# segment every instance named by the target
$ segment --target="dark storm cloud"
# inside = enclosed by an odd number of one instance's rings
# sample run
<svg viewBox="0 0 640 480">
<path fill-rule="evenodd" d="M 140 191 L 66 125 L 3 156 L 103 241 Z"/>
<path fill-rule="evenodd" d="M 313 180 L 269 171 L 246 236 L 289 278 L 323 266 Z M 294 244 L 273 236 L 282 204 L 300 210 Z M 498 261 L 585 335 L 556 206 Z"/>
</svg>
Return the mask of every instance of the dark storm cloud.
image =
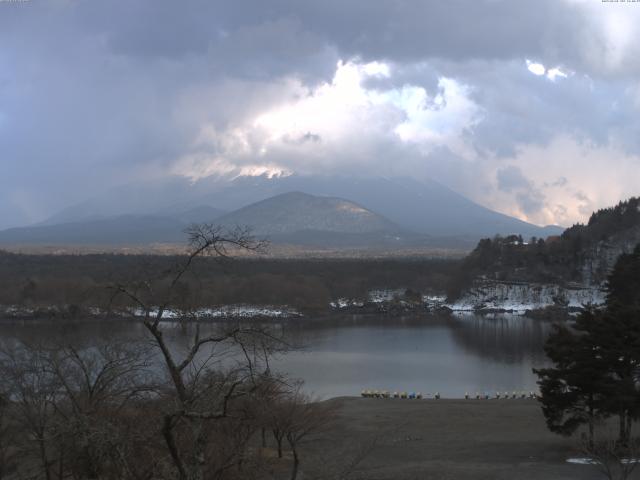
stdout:
<svg viewBox="0 0 640 480">
<path fill-rule="evenodd" d="M 436 110 L 436 98 L 445 94 L 441 78 L 455 79 L 467 103 L 461 114 L 454 109 L 445 120 L 448 133 L 427 148 L 398 140 L 392 129 L 410 115 L 396 104 L 377 107 L 366 125 L 356 123 L 339 146 L 331 148 L 329 139 L 315 131 L 287 137 L 291 146 L 325 148 L 329 157 L 302 158 L 299 152 L 273 147 L 263 159 L 302 171 L 337 169 L 354 172 L 407 174 L 421 171 L 481 200 L 490 200 L 498 169 L 503 167 L 501 193 L 512 193 L 524 211 L 534 213 L 546 200 L 540 189 L 512 185 L 517 180 L 505 165 L 496 165 L 495 156 L 509 162 L 527 145 L 550 145 L 558 135 L 570 135 L 582 144 L 606 148 L 613 140 L 627 154 L 640 152 L 640 129 L 637 48 L 632 29 L 620 29 L 613 44 L 599 15 L 612 12 L 577 1 L 559 0 L 519 1 L 327 0 L 321 1 L 281 0 L 188 1 L 140 0 L 136 2 L 36 0 L 28 2 L 0 2 L 0 227 L 40 220 L 58 209 L 116 184 L 165 176 L 182 157 L 194 154 L 231 155 L 228 162 L 255 163 L 253 156 L 239 148 L 245 143 L 258 145 L 266 134 L 250 130 L 257 114 L 314 95 L 316 87 L 330 85 L 338 62 L 384 62 L 392 74 L 363 76 L 362 89 L 396 99 L 421 87 L 427 95 L 422 110 Z M 526 69 L 526 59 L 563 69 L 569 78 L 537 77 Z M 458 114 L 470 124 L 456 129 L 449 128 Z M 458 143 L 469 144 L 476 157 L 471 160 Z"/>
<path fill-rule="evenodd" d="M 85 1 L 77 10 L 77 14 L 93 30 L 102 30 L 113 51 L 145 57 L 158 55 L 170 57 L 206 53 L 213 45 L 229 43 L 226 39 L 237 32 L 267 30 L 284 22 L 289 26 L 268 33 L 253 44 L 256 48 L 275 53 L 271 48 L 287 37 L 287 28 L 296 28 L 305 34 L 296 39 L 306 46 L 323 42 L 337 46 L 344 55 L 361 55 L 366 59 L 387 59 L 395 61 L 412 61 L 440 57 L 458 60 L 479 59 L 503 59 L 544 54 L 557 56 L 576 47 L 579 39 L 575 36 L 582 12 L 564 3 L 553 0 L 540 0 L 535 2 L 518 2 L 503 0 L 454 0 L 426 2 L 422 0 L 386 0 L 375 2 L 367 0 L 325 0 L 321 2 L 292 0 L 273 0 L 266 2 L 251 0 L 219 1 L 215 2 L 197 1 L 179 5 L 175 2 L 145 0 L 134 4 L 103 2 L 101 7 Z M 285 51 L 298 45 L 284 45 Z"/>
<path fill-rule="evenodd" d="M 385 0 L 374 2 L 367 0 L 327 0 L 323 1 L 275 0 L 265 2 L 253 0 L 213 1 L 200 0 L 182 4 L 167 0 L 143 0 L 135 3 L 81 2 L 74 11 L 75 23 L 84 25 L 88 34 L 102 34 L 111 51 L 144 59 L 157 57 L 174 58 L 211 53 L 232 63 L 226 68 L 239 68 L 251 75 L 262 68 L 274 72 L 283 69 L 305 67 L 314 70 L 318 66 L 303 62 L 303 58 L 320 54 L 328 47 L 336 49 L 342 58 L 360 57 L 364 60 L 384 60 L 401 63 L 419 62 L 428 59 L 443 59 L 458 62 L 474 60 L 504 61 L 513 59 L 532 58 L 595 74 L 605 74 L 598 59 L 618 47 L 609 44 L 604 29 L 594 27 L 589 17 L 600 14 L 583 7 L 586 2 L 554 0 L 538 0 L 534 2 L 516 2 L 509 0 L 447 0 L 426 2 L 422 0 Z M 637 73 L 640 66 L 627 62 L 624 67 L 628 73 Z M 261 59 L 263 64 L 252 67 L 248 63 Z"/>
</svg>

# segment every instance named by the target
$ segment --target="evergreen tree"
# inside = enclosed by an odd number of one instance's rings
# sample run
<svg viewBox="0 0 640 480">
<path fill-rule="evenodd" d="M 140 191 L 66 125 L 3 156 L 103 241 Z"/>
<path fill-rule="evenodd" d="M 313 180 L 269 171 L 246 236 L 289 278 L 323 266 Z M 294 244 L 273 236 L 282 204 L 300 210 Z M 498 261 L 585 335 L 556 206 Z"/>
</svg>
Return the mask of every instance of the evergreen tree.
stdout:
<svg viewBox="0 0 640 480">
<path fill-rule="evenodd" d="M 620 256 L 608 281 L 608 292 L 603 321 L 594 326 L 593 336 L 599 340 L 602 358 L 608 369 L 608 378 L 606 395 L 608 402 L 608 410 L 619 417 L 619 440 L 624 444 L 628 443 L 632 422 L 640 417 L 640 244 L 633 253 Z"/>
<path fill-rule="evenodd" d="M 555 366 L 534 371 L 539 377 L 543 411 L 550 431 L 570 436 L 580 425 L 588 424 L 592 438 L 595 420 L 617 415 L 619 422 L 619 442 L 625 446 L 629 441 L 632 422 L 640 417 L 640 244 L 633 253 L 620 256 L 608 280 L 608 294 L 604 310 L 588 309 L 578 317 L 574 327 L 558 326 L 548 340 L 544 350 Z"/>
<path fill-rule="evenodd" d="M 552 432 L 564 435 L 571 435 L 582 425 L 587 425 L 589 429 L 589 439 L 593 440 L 594 427 L 597 421 L 608 416 L 604 394 L 606 382 L 606 371 L 603 367 L 601 355 L 597 354 L 598 346 L 593 344 L 593 337 L 588 333 L 596 322 L 600 322 L 599 313 L 593 309 L 588 309 L 579 316 L 573 329 L 560 325 L 556 325 L 545 346 L 545 351 L 555 367 L 533 371 L 538 375 L 543 413 L 548 427 Z"/>
</svg>

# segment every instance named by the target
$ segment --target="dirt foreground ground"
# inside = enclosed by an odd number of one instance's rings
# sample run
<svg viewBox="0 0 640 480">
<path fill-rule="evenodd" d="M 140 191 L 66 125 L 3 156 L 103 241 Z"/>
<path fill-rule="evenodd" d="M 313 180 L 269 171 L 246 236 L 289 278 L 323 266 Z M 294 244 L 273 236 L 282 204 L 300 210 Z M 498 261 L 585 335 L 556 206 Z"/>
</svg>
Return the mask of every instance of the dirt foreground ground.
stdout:
<svg viewBox="0 0 640 480">
<path fill-rule="evenodd" d="M 365 445 L 376 437 L 376 445 L 359 467 L 359 472 L 354 478 L 377 480 L 432 479 L 473 480 L 490 479 L 528 480 L 533 479 L 596 479 L 604 477 L 591 465 L 566 464 L 566 458 L 580 456 L 576 446 L 577 440 L 564 438 L 550 433 L 546 428 L 539 404 L 534 400 L 513 399 L 507 400 L 419 400 L 340 398 L 331 400 L 339 404 L 337 422 L 319 438 L 309 442 L 306 447 L 309 457 L 335 456 L 345 458 L 358 450 L 358 445 Z M 307 476 L 317 478 L 318 472 L 310 472 L 319 467 L 307 465 Z"/>
</svg>

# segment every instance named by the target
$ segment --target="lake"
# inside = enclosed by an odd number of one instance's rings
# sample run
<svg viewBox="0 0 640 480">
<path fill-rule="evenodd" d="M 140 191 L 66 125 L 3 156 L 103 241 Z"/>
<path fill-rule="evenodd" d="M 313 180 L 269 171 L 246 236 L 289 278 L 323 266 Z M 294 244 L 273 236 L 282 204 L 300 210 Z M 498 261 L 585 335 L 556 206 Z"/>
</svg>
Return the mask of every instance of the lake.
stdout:
<svg viewBox="0 0 640 480">
<path fill-rule="evenodd" d="M 544 342 L 551 329 L 551 323 L 520 316 L 502 314 L 491 316 L 468 315 L 386 318 L 351 317 L 342 319 L 334 324 L 304 329 L 306 349 L 290 353 L 273 364 L 280 370 L 305 380 L 307 390 L 323 397 L 359 394 L 362 389 L 421 392 L 425 394 L 439 392 L 443 397 L 462 398 L 465 393 L 506 391 L 537 390 L 532 368 L 548 365 L 543 349 Z"/>
<path fill-rule="evenodd" d="M 306 391 L 322 398 L 347 395 L 358 395 L 362 389 L 421 392 L 428 395 L 438 392 L 444 397 L 459 398 L 468 394 L 538 390 L 532 368 L 545 366 L 547 362 L 543 350 L 544 341 L 551 330 L 551 323 L 522 316 L 499 314 L 487 316 L 466 314 L 462 315 L 428 315 L 397 317 L 350 315 L 319 320 L 305 319 L 282 323 L 303 348 L 275 358 L 271 366 L 279 371 L 304 380 Z M 0 324 L 0 336 L 4 338 L 16 337 L 30 339 L 60 335 L 66 338 L 77 337 L 86 342 L 96 335 L 140 336 L 144 331 L 138 322 L 79 323 L 64 325 L 45 322 L 26 321 Z M 167 325 L 177 349 L 187 341 L 181 329 Z"/>
</svg>

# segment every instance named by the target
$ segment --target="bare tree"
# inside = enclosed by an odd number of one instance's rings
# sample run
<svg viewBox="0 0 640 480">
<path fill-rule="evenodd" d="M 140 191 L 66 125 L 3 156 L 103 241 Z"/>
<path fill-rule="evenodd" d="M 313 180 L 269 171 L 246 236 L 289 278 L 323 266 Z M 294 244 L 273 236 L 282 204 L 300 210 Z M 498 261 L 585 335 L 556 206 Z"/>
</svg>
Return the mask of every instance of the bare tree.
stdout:
<svg viewBox="0 0 640 480">
<path fill-rule="evenodd" d="M 149 429 L 140 428 L 149 414 L 149 398 L 144 398 L 147 408 L 140 408 L 141 393 L 150 389 L 142 377 L 147 365 L 143 348 L 139 345 L 108 342 L 83 348 L 58 344 L 54 341 L 47 345 L 40 344 L 34 345 L 16 342 L 2 350 L 0 366 L 7 390 L 9 423 L 16 427 L 10 451 L 19 455 L 19 476 L 29 478 L 61 479 L 66 478 L 136 479 L 150 477 L 141 473 L 150 465 L 132 452 L 140 453 L 140 446 L 147 448 L 149 435 L 142 440 L 141 435 L 149 433 Z M 134 401 L 140 402 L 135 408 L 131 408 Z"/>
<path fill-rule="evenodd" d="M 609 480 L 628 480 L 640 462 L 640 438 L 631 439 L 625 444 L 615 439 L 603 439 L 593 440 L 581 438 L 581 450 L 586 457 L 588 462 L 593 465 Z"/>
<path fill-rule="evenodd" d="M 152 384 L 148 381 L 149 363 L 148 353 L 142 345 L 110 340 L 83 349 L 69 344 L 52 348 L 48 358 L 48 367 L 61 387 L 55 402 L 59 443 L 66 453 L 65 457 L 68 470 L 77 478 L 136 478 L 133 472 L 138 470 L 133 461 L 138 465 L 142 463 L 138 459 L 128 458 L 123 455 L 124 451 L 130 449 L 130 442 L 139 435 L 125 436 L 124 410 L 137 399 L 149 399 L 145 394 L 152 390 Z"/>
<path fill-rule="evenodd" d="M 14 412 L 14 419 L 22 434 L 16 441 L 21 442 L 18 446 L 23 452 L 23 456 L 30 459 L 22 464 L 22 472 L 28 476 L 35 465 L 39 465 L 45 479 L 50 480 L 54 479 L 54 466 L 61 461 L 59 449 L 55 448 L 57 433 L 54 427 L 56 397 L 60 388 L 57 380 L 48 367 L 47 350 L 39 346 L 28 348 L 23 345 L 12 344 L 2 347 L 0 368 Z"/>
<path fill-rule="evenodd" d="M 4 478 L 8 475 L 14 472 L 17 467 L 17 463 L 16 446 L 12 440 L 14 439 L 16 434 L 14 426 L 11 424 L 10 409 L 11 405 L 10 398 L 10 393 L 7 389 L 6 391 L 0 391 L 0 479 Z"/>
<path fill-rule="evenodd" d="M 282 458 L 282 446 L 284 439 L 284 432 L 280 427 L 279 408 L 279 400 L 290 391 L 290 386 L 286 378 L 269 373 L 261 378 L 261 388 L 257 398 L 255 415 L 259 426 L 261 447 L 266 449 L 267 445 L 266 432 L 270 431 L 273 435 L 277 445 L 278 458 Z"/>
<path fill-rule="evenodd" d="M 180 293 L 183 279 L 193 267 L 198 257 L 212 255 L 218 258 L 226 258 L 230 248 L 253 251 L 264 249 L 264 243 L 254 240 L 246 229 L 227 231 L 213 225 L 193 225 L 188 231 L 190 251 L 184 262 L 164 274 L 166 281 L 158 294 L 151 282 L 142 282 L 133 286 L 118 285 L 115 290 L 116 295 L 124 295 L 142 315 L 142 322 L 160 353 L 169 381 L 166 387 L 160 392 L 168 407 L 164 413 L 161 431 L 178 477 L 182 480 L 200 480 L 211 469 L 211 459 L 219 456 L 211 454 L 210 450 L 213 437 L 212 423 L 232 418 L 233 403 L 256 392 L 258 387 L 257 377 L 268 373 L 268 356 L 282 343 L 265 328 L 225 325 L 206 335 L 201 334 L 200 324 L 196 323 L 187 350 L 181 354 L 174 350 L 165 336 L 162 323 L 169 311 L 179 311 L 178 317 L 183 321 L 195 318 L 192 308 L 185 308 L 184 295 Z"/>
<path fill-rule="evenodd" d="M 130 400 L 136 396 L 150 390 L 148 378 L 151 360 L 148 350 L 138 342 L 128 342 L 108 340 L 86 348 L 70 345 L 55 345 L 48 357 L 51 373 L 57 377 L 71 409 L 76 413 L 91 414 L 106 405 L 122 409 L 126 401 Z"/>
<path fill-rule="evenodd" d="M 282 451 L 281 438 L 286 439 L 291 451 L 293 459 L 291 474 L 291 479 L 296 480 L 299 471 L 300 461 L 300 447 L 303 441 L 312 434 L 319 433 L 328 427 L 335 413 L 335 405 L 327 402 L 312 401 L 301 389 L 302 384 L 298 382 L 290 392 L 276 401 L 271 418 L 272 424 L 271 428 L 278 443 L 278 454 L 281 459 Z"/>
</svg>

